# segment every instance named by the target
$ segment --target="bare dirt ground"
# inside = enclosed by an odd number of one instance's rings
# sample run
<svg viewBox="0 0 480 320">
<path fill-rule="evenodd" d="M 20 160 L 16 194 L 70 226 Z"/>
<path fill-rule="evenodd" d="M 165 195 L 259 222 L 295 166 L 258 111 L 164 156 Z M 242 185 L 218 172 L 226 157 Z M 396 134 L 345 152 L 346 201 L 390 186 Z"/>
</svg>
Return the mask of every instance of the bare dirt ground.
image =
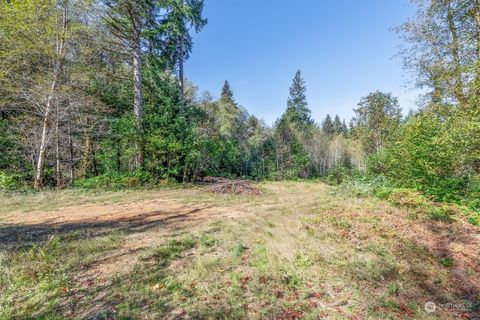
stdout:
<svg viewBox="0 0 480 320">
<path fill-rule="evenodd" d="M 206 204 L 182 204 L 179 200 L 158 198 L 158 199 L 138 201 L 134 203 L 99 205 L 93 204 L 70 206 L 48 211 L 18 212 L 12 212 L 3 216 L 4 225 L 12 225 L 12 229 L 4 228 L 0 231 L 0 239 L 4 240 L 2 244 L 15 243 L 21 238 L 37 242 L 43 238 L 57 234 L 65 234 L 70 232 L 81 231 L 87 237 L 95 236 L 103 231 L 122 230 L 127 232 L 122 248 L 109 252 L 95 262 L 82 278 L 89 277 L 107 278 L 111 275 L 129 271 L 131 266 L 135 265 L 141 251 L 164 242 L 165 238 L 179 233 L 188 228 L 192 228 L 209 221 L 220 218 L 232 218 L 246 215 L 246 210 L 239 207 L 216 207 Z"/>
</svg>

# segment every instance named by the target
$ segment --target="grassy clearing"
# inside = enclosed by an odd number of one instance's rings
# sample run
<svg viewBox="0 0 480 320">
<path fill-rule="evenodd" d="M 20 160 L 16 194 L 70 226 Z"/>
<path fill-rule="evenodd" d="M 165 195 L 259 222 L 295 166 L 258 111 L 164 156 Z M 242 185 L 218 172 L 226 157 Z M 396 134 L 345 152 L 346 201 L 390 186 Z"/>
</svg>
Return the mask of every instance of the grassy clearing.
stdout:
<svg viewBox="0 0 480 320">
<path fill-rule="evenodd" d="M 161 228 L 149 231 L 162 239 L 158 245 L 141 249 L 133 266 L 99 276 L 88 271 L 110 257 L 132 239 L 128 229 L 105 231 L 99 236 L 63 235 L 26 249 L 16 250 L 5 248 L 1 257 L 0 318 L 146 319 L 179 318 L 208 319 L 347 319 L 454 319 L 477 316 L 480 307 L 478 239 L 478 229 L 455 220 L 435 221 L 426 216 L 413 216 L 409 209 L 397 209 L 380 200 L 353 197 L 323 184 L 311 182 L 262 183 L 264 195 L 260 197 L 215 196 L 197 189 L 149 191 L 145 194 L 120 192 L 95 195 L 91 202 L 137 201 L 159 197 L 168 198 L 186 204 L 208 204 L 224 212 L 235 211 L 243 214 L 229 217 L 214 217 L 168 234 Z M 423 308 L 429 300 L 436 304 L 436 312 L 429 313 Z M 28 199 L 25 207 L 18 210 L 30 210 Z"/>
</svg>

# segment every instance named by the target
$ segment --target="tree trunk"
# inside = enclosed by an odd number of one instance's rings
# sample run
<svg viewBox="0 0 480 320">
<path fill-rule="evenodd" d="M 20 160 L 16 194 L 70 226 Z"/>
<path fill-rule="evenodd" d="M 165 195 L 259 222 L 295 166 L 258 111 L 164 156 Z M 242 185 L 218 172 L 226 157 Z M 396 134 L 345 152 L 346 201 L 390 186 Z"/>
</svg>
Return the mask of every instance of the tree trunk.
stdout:
<svg viewBox="0 0 480 320">
<path fill-rule="evenodd" d="M 182 102 L 185 98 L 185 94 L 184 79 L 184 50 L 183 35 L 180 39 L 179 48 L 179 78 L 180 82 L 181 94 Z"/>
<path fill-rule="evenodd" d="M 85 132 L 84 139 L 84 147 L 82 165 L 81 170 L 81 174 L 82 178 L 87 178 L 91 176 L 90 174 L 94 171 L 94 162 L 93 158 L 94 156 L 92 139 L 90 134 L 87 129 Z"/>
<path fill-rule="evenodd" d="M 142 168 L 144 164 L 144 134 L 143 121 L 144 117 L 143 102 L 142 73 L 141 48 L 141 24 L 138 15 L 136 15 L 134 20 L 133 31 L 133 62 L 134 84 L 134 112 L 137 122 L 137 128 L 139 136 L 137 144 L 136 168 Z"/>
<path fill-rule="evenodd" d="M 42 135 L 38 153 L 34 183 L 34 189 L 38 189 L 42 186 L 43 170 L 44 166 L 47 143 L 48 128 L 50 120 L 50 116 L 52 107 L 52 101 L 56 91 L 59 73 L 61 72 L 64 52 L 66 31 L 67 27 L 67 10 L 66 5 L 64 5 L 62 19 L 63 17 L 61 28 L 62 28 L 57 35 L 56 44 L 55 64 L 54 64 L 52 81 L 49 92 L 46 98 L 45 105 L 45 111 L 43 120 Z"/>
<path fill-rule="evenodd" d="M 466 98 L 464 94 L 463 89 L 462 72 L 460 62 L 460 56 L 459 39 L 454 19 L 454 14 L 451 5 L 450 0 L 448 3 L 447 16 L 449 27 L 450 32 L 452 37 L 452 51 L 454 67 L 454 75 L 455 80 L 454 89 L 454 94 L 459 103 L 463 105 L 466 101 Z"/>
<path fill-rule="evenodd" d="M 74 155 L 73 140 L 72 136 L 70 123 L 68 123 L 68 127 L 69 143 L 69 151 L 70 157 L 69 161 L 70 171 L 70 184 L 73 185 L 74 183 L 75 178 L 74 175 Z"/>
<path fill-rule="evenodd" d="M 480 1 L 476 0 L 475 3 L 474 7 L 471 13 L 473 18 L 475 22 L 476 30 L 476 54 L 477 54 L 475 66 L 474 65 L 475 71 L 475 82 L 473 95 L 477 96 L 479 93 L 478 85 L 480 84 Z"/>
<path fill-rule="evenodd" d="M 116 168 L 118 173 L 122 172 L 121 171 L 121 151 L 120 147 L 121 141 L 120 139 L 117 139 L 116 148 Z"/>
<path fill-rule="evenodd" d="M 56 111 L 55 132 L 55 139 L 56 151 L 55 155 L 56 161 L 56 185 L 57 189 L 60 189 L 62 183 L 61 182 L 60 160 L 60 147 L 59 126 L 59 111 L 58 102 L 56 105 Z"/>
<path fill-rule="evenodd" d="M 45 112 L 43 122 L 42 133 L 40 145 L 37 160 L 35 175 L 34 185 L 34 189 L 39 189 L 42 185 L 43 169 L 45 157 L 47 140 L 49 121 L 50 117 L 51 107 L 52 94 L 50 94 L 47 99 Z M 53 81 L 51 92 L 55 91 L 56 81 Z"/>
</svg>

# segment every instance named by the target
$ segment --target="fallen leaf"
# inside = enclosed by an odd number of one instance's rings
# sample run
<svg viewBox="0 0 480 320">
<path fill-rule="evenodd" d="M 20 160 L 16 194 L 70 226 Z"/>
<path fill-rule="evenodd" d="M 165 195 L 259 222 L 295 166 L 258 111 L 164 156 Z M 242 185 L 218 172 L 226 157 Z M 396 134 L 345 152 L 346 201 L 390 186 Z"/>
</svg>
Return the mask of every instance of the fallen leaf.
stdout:
<svg viewBox="0 0 480 320">
<path fill-rule="evenodd" d="M 164 287 L 165 286 L 161 283 L 158 283 L 150 287 L 153 288 L 151 289 L 158 290 Z"/>
</svg>

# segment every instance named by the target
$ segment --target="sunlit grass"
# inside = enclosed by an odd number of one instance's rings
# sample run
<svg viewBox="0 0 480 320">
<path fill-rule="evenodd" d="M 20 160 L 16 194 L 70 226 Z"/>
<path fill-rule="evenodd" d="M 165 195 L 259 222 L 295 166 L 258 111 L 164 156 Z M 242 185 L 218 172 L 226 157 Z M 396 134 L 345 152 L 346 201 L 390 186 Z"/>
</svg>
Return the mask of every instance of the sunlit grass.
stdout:
<svg viewBox="0 0 480 320">
<path fill-rule="evenodd" d="M 301 317 L 311 319 L 325 317 L 333 319 L 356 318 L 403 318 L 428 319 L 432 317 L 422 308 L 426 301 L 441 301 L 445 303 L 463 303 L 455 293 L 457 289 L 452 270 L 459 264 L 453 256 L 437 256 L 408 232 L 413 225 L 422 221 L 409 219 L 409 211 L 396 209 L 378 199 L 357 198 L 320 183 L 278 182 L 259 184 L 264 194 L 260 197 L 218 196 L 197 188 L 175 190 L 119 191 L 97 194 L 69 191 L 61 192 L 62 202 L 45 204 L 49 211 L 60 205 L 78 205 L 82 203 L 125 203 L 160 197 L 186 204 L 204 204 L 237 212 L 235 217 L 213 219 L 177 233 L 162 236 L 162 244 L 140 251 L 141 258 L 121 271 L 109 275 L 104 285 L 85 286 L 78 282 L 78 274 L 87 270 L 104 256 L 117 252 L 119 245 L 127 241 L 128 231 L 107 233 L 97 237 L 84 239 L 75 234 L 56 237 L 20 252 L 4 250 L 0 258 L 2 270 L 0 318 L 20 318 L 32 315 L 49 319 L 66 317 L 135 319 L 172 317 L 249 319 Z M 14 210 L 27 211 L 54 195 L 48 194 L 23 195 L 24 199 Z M 440 309 L 435 317 L 455 319 L 456 311 Z M 467 274 L 473 282 L 479 272 L 470 268 Z"/>
</svg>

